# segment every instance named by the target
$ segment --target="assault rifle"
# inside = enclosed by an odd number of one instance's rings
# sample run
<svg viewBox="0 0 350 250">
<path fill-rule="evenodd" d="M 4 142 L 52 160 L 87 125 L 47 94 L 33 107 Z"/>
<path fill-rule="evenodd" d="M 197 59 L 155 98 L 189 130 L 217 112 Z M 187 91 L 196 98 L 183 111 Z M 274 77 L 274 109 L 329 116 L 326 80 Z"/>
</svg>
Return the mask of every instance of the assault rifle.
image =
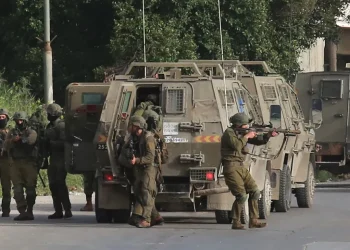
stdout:
<svg viewBox="0 0 350 250">
<path fill-rule="evenodd" d="M 278 129 L 269 127 L 271 125 L 261 125 L 255 126 L 253 125 L 252 127 L 248 128 L 235 128 L 236 131 L 240 133 L 247 133 L 252 131 L 257 133 L 260 134 L 265 134 L 274 132 L 278 133 L 282 133 L 286 136 L 296 136 L 296 135 L 301 133 L 301 131 L 297 130 L 282 129 Z"/>
<path fill-rule="evenodd" d="M 126 155 L 129 160 L 132 160 L 134 155 L 135 155 L 135 146 L 134 139 L 132 135 L 130 135 L 130 139 L 129 144 L 127 148 L 128 148 L 127 153 Z"/>
</svg>

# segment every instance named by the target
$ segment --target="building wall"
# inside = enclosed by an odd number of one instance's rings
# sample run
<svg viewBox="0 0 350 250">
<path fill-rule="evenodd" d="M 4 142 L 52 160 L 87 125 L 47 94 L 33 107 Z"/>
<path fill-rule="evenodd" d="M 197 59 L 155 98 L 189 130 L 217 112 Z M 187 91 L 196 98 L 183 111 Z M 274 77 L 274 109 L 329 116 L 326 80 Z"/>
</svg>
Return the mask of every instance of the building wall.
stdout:
<svg viewBox="0 0 350 250">
<path fill-rule="evenodd" d="M 299 59 L 299 63 L 301 71 L 302 72 L 325 71 L 324 70 L 324 51 L 325 43 L 323 39 L 317 39 L 316 43 L 309 49 L 301 53 Z"/>
<path fill-rule="evenodd" d="M 350 29 L 348 28 L 341 28 L 340 35 L 340 40 L 337 47 L 337 54 L 340 55 L 350 55 Z"/>
</svg>

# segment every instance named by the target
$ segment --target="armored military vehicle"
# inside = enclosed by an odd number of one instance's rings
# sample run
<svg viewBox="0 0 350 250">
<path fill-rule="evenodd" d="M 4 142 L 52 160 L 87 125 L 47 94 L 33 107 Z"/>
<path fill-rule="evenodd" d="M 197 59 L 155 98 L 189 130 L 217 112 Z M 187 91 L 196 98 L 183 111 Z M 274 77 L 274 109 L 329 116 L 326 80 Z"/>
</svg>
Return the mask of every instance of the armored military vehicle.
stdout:
<svg viewBox="0 0 350 250">
<path fill-rule="evenodd" d="M 295 86 L 305 117 L 305 121 L 314 125 L 316 136 L 317 147 L 316 160 L 316 164 L 320 169 L 324 169 L 336 174 L 350 172 L 349 163 L 350 156 L 349 137 L 349 90 L 350 72 L 311 72 L 307 73 L 299 73 L 296 78 Z"/>
<path fill-rule="evenodd" d="M 156 204 L 159 209 L 171 211 L 215 210 L 217 223 L 231 223 L 230 211 L 234 199 L 225 186 L 220 161 L 220 137 L 228 125 L 228 117 L 238 112 L 245 112 L 258 124 L 273 122 L 274 127 L 301 129 L 299 135 L 291 137 L 284 133 L 273 139 L 265 146 L 250 146 L 250 154 L 247 160 L 247 165 L 262 192 L 260 203 L 260 216 L 265 219 L 270 212 L 271 200 L 271 188 L 277 190 L 275 209 L 288 210 L 292 189 L 295 193 L 300 207 L 311 207 L 313 193 L 312 136 L 300 118 L 302 114 L 293 91 L 280 76 L 257 77 L 248 70 L 238 61 L 230 61 L 224 71 L 218 61 L 197 61 L 195 62 L 163 63 L 132 63 L 123 76 L 119 74 L 118 79 L 112 79 L 94 140 L 98 164 L 97 172 L 96 209 L 97 222 L 126 221 L 131 208 L 130 187 L 123 187 L 116 183 L 113 177 L 114 170 L 117 166 L 116 153 L 118 138 L 126 134 L 126 130 L 131 111 L 142 100 L 142 96 L 152 93 L 159 96 L 159 104 L 163 109 L 163 133 L 166 137 L 170 154 L 169 162 L 162 167 L 165 182 L 157 197 Z M 144 67 L 152 68 L 146 78 L 139 79 L 137 70 Z M 246 208 L 241 221 L 246 222 Z M 287 93 L 283 99 L 281 93 Z"/>
<path fill-rule="evenodd" d="M 264 152 L 269 159 L 267 162 L 267 168 L 271 178 L 270 182 L 271 190 L 272 210 L 279 212 L 285 212 L 289 210 L 292 196 L 294 192 L 299 207 L 311 207 L 313 198 L 314 188 L 315 135 L 309 124 L 304 123 L 304 116 L 294 90 L 285 80 L 285 79 L 269 68 L 265 62 L 261 61 L 234 61 L 224 61 L 223 64 L 225 71 L 235 77 L 248 89 L 250 94 L 254 99 L 260 109 L 259 111 L 262 116 L 259 122 L 265 124 L 271 122 L 274 128 L 280 128 L 290 130 L 298 130 L 301 132 L 296 136 L 285 136 L 285 134 L 281 134 L 277 137 L 270 139 L 266 146 L 261 148 L 259 154 Z M 204 65 L 213 61 L 195 61 L 198 66 Z M 255 73 L 247 68 L 254 68 Z M 187 60 L 183 60 L 183 62 L 192 62 Z"/>
<path fill-rule="evenodd" d="M 67 172 L 74 174 L 79 174 L 88 171 L 96 171 L 97 166 L 96 159 L 95 148 L 92 142 L 96 132 L 105 100 L 109 87 L 109 82 L 105 83 L 71 83 L 66 87 L 65 100 L 66 144 L 65 142 L 65 161 Z"/>
</svg>

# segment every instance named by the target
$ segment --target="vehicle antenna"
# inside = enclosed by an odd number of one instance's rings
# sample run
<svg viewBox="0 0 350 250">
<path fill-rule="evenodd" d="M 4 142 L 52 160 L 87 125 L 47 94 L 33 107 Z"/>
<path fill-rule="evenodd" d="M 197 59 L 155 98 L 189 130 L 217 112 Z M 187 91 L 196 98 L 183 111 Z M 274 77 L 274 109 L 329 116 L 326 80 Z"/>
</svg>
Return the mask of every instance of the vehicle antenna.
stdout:
<svg viewBox="0 0 350 250">
<path fill-rule="evenodd" d="M 143 7 L 142 8 L 143 27 L 143 48 L 144 60 L 145 64 L 147 62 L 146 57 L 146 42 L 145 25 L 145 1 L 143 0 L 142 3 Z M 147 68 L 145 65 L 144 70 L 144 78 L 147 78 Z"/>
<path fill-rule="evenodd" d="M 228 110 L 227 97 L 227 88 L 225 76 L 224 59 L 223 41 L 222 30 L 221 19 L 221 15 L 220 0 L 218 0 L 218 6 L 219 24 L 220 37 L 221 49 L 221 57 L 222 63 L 223 75 L 224 89 L 225 105 L 226 117 L 227 127 L 229 124 Z"/>
</svg>

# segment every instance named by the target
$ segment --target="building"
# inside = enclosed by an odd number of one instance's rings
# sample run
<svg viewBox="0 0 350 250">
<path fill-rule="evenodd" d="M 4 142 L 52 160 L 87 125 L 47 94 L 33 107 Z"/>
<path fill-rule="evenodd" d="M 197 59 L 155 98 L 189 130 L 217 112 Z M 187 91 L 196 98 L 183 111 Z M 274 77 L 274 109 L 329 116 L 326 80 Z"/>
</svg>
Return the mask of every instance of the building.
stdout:
<svg viewBox="0 0 350 250">
<path fill-rule="evenodd" d="M 346 63 L 350 63 L 350 23 L 347 19 L 350 15 L 350 5 L 345 11 L 343 17 L 338 18 L 337 24 L 340 29 L 340 38 L 339 43 L 335 44 L 329 41 L 324 41 L 324 39 L 317 39 L 314 45 L 309 50 L 304 51 L 300 54 L 299 61 L 301 72 L 328 71 L 341 71 L 346 69 Z"/>
</svg>

